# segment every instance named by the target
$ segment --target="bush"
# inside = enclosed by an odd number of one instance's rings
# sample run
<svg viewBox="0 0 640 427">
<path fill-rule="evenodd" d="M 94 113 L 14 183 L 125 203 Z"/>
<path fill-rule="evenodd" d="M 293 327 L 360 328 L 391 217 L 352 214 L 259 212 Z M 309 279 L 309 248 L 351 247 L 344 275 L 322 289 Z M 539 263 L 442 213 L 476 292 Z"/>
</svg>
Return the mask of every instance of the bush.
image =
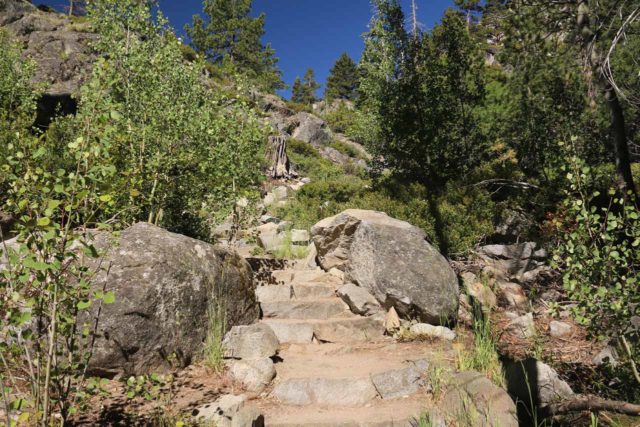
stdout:
<svg viewBox="0 0 640 427">
<path fill-rule="evenodd" d="M 346 155 L 352 158 L 357 159 L 363 159 L 363 156 L 361 152 L 352 146 L 348 144 L 341 141 L 334 140 L 329 146 Z"/>
<path fill-rule="evenodd" d="M 640 361 L 638 350 L 629 346 L 628 340 L 637 341 L 639 332 L 631 320 L 640 316 L 640 286 L 637 272 L 640 268 L 640 213 L 631 195 L 621 195 L 611 188 L 605 196 L 596 188 L 609 177 L 599 176 L 598 170 L 591 169 L 580 158 L 568 156 L 569 162 L 565 169 L 569 187 L 561 213 L 555 221 L 559 239 L 554 258 L 556 265 L 563 269 L 563 284 L 570 298 L 577 302 L 574 311 L 577 321 L 588 327 L 599 339 L 616 338 L 625 352 L 640 384 L 640 380 L 633 362 Z"/>
<path fill-rule="evenodd" d="M 336 108 L 325 115 L 324 118 L 334 132 L 347 134 L 354 124 L 356 112 L 351 108 L 347 107 L 344 102 L 340 102 Z"/>
</svg>

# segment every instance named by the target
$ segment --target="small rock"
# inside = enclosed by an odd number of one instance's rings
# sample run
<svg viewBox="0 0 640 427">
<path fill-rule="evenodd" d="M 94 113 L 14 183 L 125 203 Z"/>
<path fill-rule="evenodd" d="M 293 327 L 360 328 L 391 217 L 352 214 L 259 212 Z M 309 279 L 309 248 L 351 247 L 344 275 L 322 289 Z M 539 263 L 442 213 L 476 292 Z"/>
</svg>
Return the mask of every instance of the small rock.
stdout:
<svg viewBox="0 0 640 427">
<path fill-rule="evenodd" d="M 229 371 L 232 377 L 244 385 L 249 392 L 259 393 L 263 391 L 276 376 L 276 372 L 273 361 L 269 358 L 263 358 L 259 359 L 251 360 L 231 361 L 228 365 Z"/>
<path fill-rule="evenodd" d="M 229 427 L 264 426 L 264 419 L 257 408 L 253 405 L 247 402 L 247 397 L 243 395 L 238 396 L 232 395 L 226 395 L 221 397 L 213 403 L 200 406 L 194 412 L 194 416 L 197 420 L 212 423 L 217 427 Z"/>
<path fill-rule="evenodd" d="M 393 399 L 408 396 L 417 392 L 423 383 L 421 380 L 422 372 L 414 366 L 410 366 L 400 369 L 379 373 L 371 376 L 372 381 L 377 391 L 383 399 Z"/>
<path fill-rule="evenodd" d="M 273 193 L 270 192 L 266 194 L 263 200 L 264 207 L 265 206 L 270 206 L 277 202 L 276 197 Z"/>
<path fill-rule="evenodd" d="M 482 270 L 482 274 L 487 277 L 497 280 L 506 280 L 507 276 L 506 272 L 503 270 L 493 266 L 489 265 L 485 266 L 484 266 Z"/>
<path fill-rule="evenodd" d="M 307 177 L 303 177 L 300 181 L 305 184 L 307 184 L 311 182 L 311 178 Z"/>
<path fill-rule="evenodd" d="M 592 359 L 593 363 L 599 366 L 609 364 L 614 367 L 618 364 L 617 360 L 618 356 L 617 352 L 615 348 L 609 345 L 607 345 Z"/>
<path fill-rule="evenodd" d="M 267 251 L 272 250 L 283 244 L 285 238 L 278 233 L 278 225 L 274 223 L 267 223 L 257 227 L 256 230 L 258 234 L 257 241 L 258 239 L 258 245 Z"/>
<path fill-rule="evenodd" d="M 308 245 L 310 240 L 310 235 L 308 231 L 304 230 L 295 229 L 291 231 L 291 238 L 292 244 L 297 245 Z"/>
<path fill-rule="evenodd" d="M 557 321 L 550 321 L 550 335 L 555 338 L 565 337 L 571 334 L 572 330 L 572 326 L 566 323 Z"/>
<path fill-rule="evenodd" d="M 536 329 L 532 313 L 530 313 L 520 316 L 511 321 L 506 327 L 506 329 L 515 335 L 521 338 L 526 339 L 533 338 L 536 334 Z"/>
<path fill-rule="evenodd" d="M 367 290 L 351 283 L 343 286 L 337 290 L 337 294 L 350 308 L 353 313 L 361 315 L 370 315 L 379 312 L 382 308 L 373 295 L 371 295 Z"/>
<path fill-rule="evenodd" d="M 480 280 L 472 273 L 467 272 L 462 274 L 463 285 L 467 294 L 475 299 L 479 303 L 483 310 L 489 311 L 497 305 L 497 299 L 493 291 Z"/>
<path fill-rule="evenodd" d="M 256 324 L 247 326 L 234 326 L 226 335 L 223 341 L 224 354 L 225 358 L 246 359 L 256 359 L 274 356 L 277 352 L 280 344 L 278 338 L 270 327 L 264 324 Z"/>
<path fill-rule="evenodd" d="M 390 332 L 394 330 L 399 329 L 401 325 L 400 319 L 394 307 L 391 307 L 385 317 L 384 324 L 385 329 Z"/>
<path fill-rule="evenodd" d="M 545 291 L 540 294 L 540 299 L 547 302 L 558 302 L 562 299 L 562 295 L 558 290 L 554 289 L 550 289 Z"/>
<path fill-rule="evenodd" d="M 465 325 L 471 327 L 473 323 L 472 307 L 469 300 L 469 296 L 461 292 L 459 296 L 458 317 L 458 322 Z"/>
<path fill-rule="evenodd" d="M 293 223 L 289 221 L 282 221 L 278 223 L 277 231 L 281 233 L 291 230 L 292 226 L 293 228 Z"/>
<path fill-rule="evenodd" d="M 335 277 L 339 278 L 342 282 L 343 281 L 345 280 L 345 276 L 344 272 L 336 268 L 331 268 L 328 273 Z"/>
<path fill-rule="evenodd" d="M 305 185 L 305 183 L 300 181 L 295 183 L 289 185 L 289 186 L 293 191 L 297 191 Z"/>
<path fill-rule="evenodd" d="M 421 323 L 411 325 L 410 332 L 416 335 L 422 336 L 426 336 L 448 340 L 454 340 L 456 336 L 455 332 L 450 329 L 446 327 L 440 326 L 434 326 L 429 324 Z"/>
<path fill-rule="evenodd" d="M 286 186 L 278 186 L 272 190 L 273 195 L 274 194 L 276 201 L 283 201 L 287 199 L 289 194 L 289 188 Z"/>
<path fill-rule="evenodd" d="M 263 224 L 272 223 L 277 224 L 281 222 L 282 221 L 278 218 L 274 217 L 270 215 L 262 215 L 260 218 L 260 223 Z"/>
<path fill-rule="evenodd" d="M 515 283 L 507 282 L 499 282 L 498 286 L 500 290 L 501 301 L 504 301 L 508 306 L 515 307 L 520 307 L 525 305 L 528 300 L 526 295 L 521 285 Z"/>
<path fill-rule="evenodd" d="M 317 260 L 317 251 L 314 243 L 311 243 L 308 247 L 308 255 L 300 262 L 296 264 L 296 269 L 304 270 L 308 270 L 308 269 L 312 270 L 318 267 Z"/>
</svg>

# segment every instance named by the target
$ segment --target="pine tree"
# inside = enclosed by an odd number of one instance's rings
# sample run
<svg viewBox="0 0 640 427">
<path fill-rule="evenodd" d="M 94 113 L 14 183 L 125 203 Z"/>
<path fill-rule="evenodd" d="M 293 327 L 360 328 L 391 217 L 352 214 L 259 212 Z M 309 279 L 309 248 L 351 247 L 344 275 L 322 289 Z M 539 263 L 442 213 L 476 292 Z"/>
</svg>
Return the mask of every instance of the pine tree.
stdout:
<svg viewBox="0 0 640 427">
<path fill-rule="evenodd" d="M 357 96 L 358 78 L 358 71 L 355 62 L 351 59 L 347 53 L 343 53 L 336 62 L 330 72 L 330 75 L 327 80 L 327 86 L 325 92 L 325 98 L 330 101 L 336 99 L 355 100 Z"/>
<path fill-rule="evenodd" d="M 291 101 L 295 102 L 296 103 L 302 103 L 303 101 L 304 96 L 302 82 L 300 78 L 296 77 L 292 87 L 292 92 Z"/>
<path fill-rule="evenodd" d="M 303 103 L 308 104 L 312 104 L 318 100 L 316 92 L 321 86 L 315 79 L 315 73 L 312 68 L 308 68 L 304 75 L 303 88 L 303 92 L 304 94 L 303 99 Z"/>
<path fill-rule="evenodd" d="M 284 87 L 281 78 L 281 72 L 276 65 L 278 61 L 274 56 L 275 52 L 270 45 L 262 45 L 261 39 L 264 34 L 265 17 L 264 13 L 255 18 L 250 15 L 253 0 L 204 0 L 203 11 L 205 16 L 195 15 L 191 26 L 187 25 L 185 29 L 194 49 L 212 63 L 220 65 L 223 61 L 228 60 L 240 69 L 246 72 L 255 79 L 261 82 L 264 88 L 271 90 L 279 89 Z"/>
</svg>

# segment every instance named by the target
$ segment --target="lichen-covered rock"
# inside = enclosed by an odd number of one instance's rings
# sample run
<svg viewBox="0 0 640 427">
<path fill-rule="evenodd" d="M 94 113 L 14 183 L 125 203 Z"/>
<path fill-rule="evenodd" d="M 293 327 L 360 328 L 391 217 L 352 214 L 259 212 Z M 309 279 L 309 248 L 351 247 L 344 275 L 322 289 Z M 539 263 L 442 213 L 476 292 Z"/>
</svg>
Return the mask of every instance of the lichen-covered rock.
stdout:
<svg viewBox="0 0 640 427">
<path fill-rule="evenodd" d="M 392 218 L 381 212 L 358 210 L 347 210 L 340 214 L 320 221 L 312 229 L 313 240 L 316 246 L 320 265 L 327 271 L 337 268 L 345 272 L 345 279 L 366 289 L 386 308 L 394 307 L 400 315 L 406 318 L 414 318 L 434 324 L 456 319 L 458 304 L 458 282 L 455 274 L 444 257 L 431 245 L 427 242 L 425 233 L 409 223 Z"/>
<path fill-rule="evenodd" d="M 117 298 L 115 303 L 102 306 L 98 326 L 98 335 L 90 367 L 90 374 L 110 376 L 120 373 L 139 374 L 166 370 L 173 364 L 186 365 L 199 356 L 208 328 L 208 307 L 223 295 L 228 326 L 253 323 L 259 317 L 259 310 L 250 266 L 236 253 L 144 223 L 139 223 L 121 232 L 117 240 L 106 234 L 98 234 L 95 245 L 105 251 L 104 258 L 99 260 L 103 269 L 92 282 L 95 289 L 113 292 Z"/>
</svg>

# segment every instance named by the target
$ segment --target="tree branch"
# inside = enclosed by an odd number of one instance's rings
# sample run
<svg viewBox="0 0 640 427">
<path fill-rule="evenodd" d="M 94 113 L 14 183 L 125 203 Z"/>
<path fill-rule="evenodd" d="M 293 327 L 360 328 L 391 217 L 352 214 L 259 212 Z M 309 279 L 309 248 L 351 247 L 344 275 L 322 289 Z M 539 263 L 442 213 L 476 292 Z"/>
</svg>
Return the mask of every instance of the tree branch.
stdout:
<svg viewBox="0 0 640 427">
<path fill-rule="evenodd" d="M 594 396 L 579 396 L 579 397 L 562 401 L 544 406 L 539 409 L 538 415 L 544 418 L 549 418 L 574 412 L 590 411 L 594 412 L 599 411 L 603 411 L 631 416 L 640 416 L 640 405 L 634 404 L 628 402 L 607 400 Z"/>
</svg>

